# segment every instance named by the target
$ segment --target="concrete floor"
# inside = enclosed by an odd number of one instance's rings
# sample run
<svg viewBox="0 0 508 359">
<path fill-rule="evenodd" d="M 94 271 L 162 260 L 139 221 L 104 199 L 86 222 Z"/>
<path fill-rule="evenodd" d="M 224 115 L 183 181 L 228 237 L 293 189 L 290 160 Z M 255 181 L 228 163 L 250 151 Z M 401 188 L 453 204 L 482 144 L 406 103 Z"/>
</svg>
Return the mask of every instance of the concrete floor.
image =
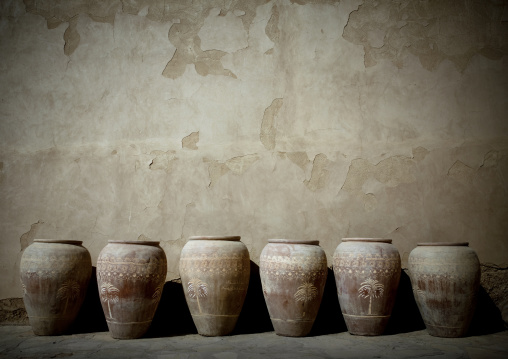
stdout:
<svg viewBox="0 0 508 359">
<path fill-rule="evenodd" d="M 211 358 L 224 359 L 247 358 L 430 358 L 487 358 L 491 359 L 508 358 L 508 330 L 490 334 L 453 339 L 432 337 L 422 330 L 399 334 L 374 337 L 365 337 L 353 336 L 346 332 L 301 338 L 290 338 L 277 336 L 274 332 L 236 335 L 224 337 L 203 337 L 196 334 L 131 340 L 118 340 L 111 338 L 108 332 L 99 332 L 47 337 L 35 336 L 29 326 L 0 326 L 0 358 L 22 358 L 26 359 L 45 358 L 106 358 L 110 359 L 123 358 Z"/>
</svg>

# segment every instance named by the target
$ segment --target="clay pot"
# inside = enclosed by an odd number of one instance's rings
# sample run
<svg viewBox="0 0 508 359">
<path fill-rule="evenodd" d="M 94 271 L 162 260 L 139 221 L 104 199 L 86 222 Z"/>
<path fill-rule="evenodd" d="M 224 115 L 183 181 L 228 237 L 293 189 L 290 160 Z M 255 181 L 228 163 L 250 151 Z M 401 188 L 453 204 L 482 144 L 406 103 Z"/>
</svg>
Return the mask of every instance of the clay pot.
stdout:
<svg viewBox="0 0 508 359">
<path fill-rule="evenodd" d="M 180 273 L 185 297 L 193 319 L 199 334 L 205 336 L 219 336 L 226 335 L 232 332 L 236 324 L 246 296 L 250 275 L 250 260 L 247 248 L 240 240 L 239 236 L 224 237 L 216 236 L 195 236 L 190 238 L 182 250 L 179 265 Z"/>
<path fill-rule="evenodd" d="M 66 240 L 35 239 L 33 243 L 25 249 L 20 262 L 21 283 L 23 291 L 23 299 L 32 329 L 36 335 L 56 335 L 64 333 L 75 319 L 84 300 L 92 271 L 91 257 L 87 249 L 81 246 L 82 241 Z"/>
<path fill-rule="evenodd" d="M 260 255 L 260 275 L 264 296 L 274 329 L 277 335 L 297 337 L 307 335 L 311 330 L 320 306 L 327 277 L 327 262 L 325 253 L 319 245 L 319 241 L 292 240 L 278 239 L 270 239 Z"/>
<path fill-rule="evenodd" d="M 450 243 L 441 242 L 437 243 L 419 243 L 417 247 L 411 251 L 408 260 L 409 272 L 415 299 L 429 334 L 433 336 L 444 337 L 460 337 L 465 335 L 469 327 L 475 309 L 481 274 L 479 260 L 474 250 L 468 247 L 468 243 Z"/>
<path fill-rule="evenodd" d="M 344 238 L 337 248 L 334 254 L 334 263 L 333 267 L 340 306 L 349 332 L 356 335 L 379 335 L 383 333 L 389 320 L 395 300 L 401 273 L 401 262 L 399 253 L 395 247 L 391 244 L 392 240 L 388 239 L 362 238 Z"/>
<path fill-rule="evenodd" d="M 132 339 L 141 337 L 147 331 L 150 326 L 161 296 L 167 272 L 167 263 L 166 256 L 158 241 L 134 241 L 110 240 L 100 253 L 97 262 L 97 277 L 99 294 L 109 330 L 112 337 L 119 339 Z"/>
</svg>

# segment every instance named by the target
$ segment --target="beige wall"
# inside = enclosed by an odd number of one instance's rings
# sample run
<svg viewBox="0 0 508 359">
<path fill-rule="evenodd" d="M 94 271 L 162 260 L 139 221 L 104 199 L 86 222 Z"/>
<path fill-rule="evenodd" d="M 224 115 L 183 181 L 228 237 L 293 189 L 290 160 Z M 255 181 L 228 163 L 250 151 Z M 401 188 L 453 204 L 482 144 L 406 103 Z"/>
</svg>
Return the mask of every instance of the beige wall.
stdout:
<svg viewBox="0 0 508 359">
<path fill-rule="evenodd" d="M 267 238 L 319 239 L 329 259 L 342 237 L 374 236 L 391 238 L 406 262 L 409 251 L 420 241 L 469 241 L 483 262 L 508 265 L 508 6 L 486 1 L 321 1 L 317 0 L 161 1 L 24 1 L 0 2 L 0 298 L 21 297 L 18 275 L 20 255 L 34 238 L 81 239 L 95 259 L 108 240 L 147 238 L 161 241 L 168 257 L 168 279 L 178 278 L 178 254 L 189 236 L 200 234 L 240 234 L 256 263 Z"/>
</svg>

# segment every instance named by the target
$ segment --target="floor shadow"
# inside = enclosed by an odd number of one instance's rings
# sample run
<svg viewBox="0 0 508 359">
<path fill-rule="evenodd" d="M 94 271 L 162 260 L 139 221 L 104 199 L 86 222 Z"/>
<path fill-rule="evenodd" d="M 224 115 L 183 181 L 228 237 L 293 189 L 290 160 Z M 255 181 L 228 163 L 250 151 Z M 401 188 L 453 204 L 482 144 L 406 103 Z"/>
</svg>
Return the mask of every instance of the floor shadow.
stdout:
<svg viewBox="0 0 508 359">
<path fill-rule="evenodd" d="M 412 287 L 410 278 L 406 272 L 402 269 L 399 285 L 397 292 L 394 306 L 391 317 L 384 334 L 390 335 L 422 330 L 426 328 L 413 295 Z"/>
<path fill-rule="evenodd" d="M 197 334 L 197 330 L 192 319 L 184 294 L 183 288 L 180 280 L 174 280 L 165 283 L 161 297 L 151 325 L 144 337 L 165 337 L 192 334 Z"/>
<path fill-rule="evenodd" d="M 506 330 L 505 329 L 504 322 L 500 311 L 488 294 L 484 288 L 480 286 L 477 298 L 477 306 L 469 328 L 468 335 L 471 336 L 486 335 Z"/>
<path fill-rule="evenodd" d="M 335 281 L 334 273 L 332 269 L 328 268 L 327 278 L 321 304 L 315 321 L 309 336 L 325 335 L 348 331 L 343 317 L 338 299 L 337 291 Z"/>
<path fill-rule="evenodd" d="M 245 301 L 235 329 L 232 334 L 249 334 L 267 332 L 273 331 L 273 329 L 264 297 L 262 287 L 259 271 L 259 266 L 250 260 L 250 274 L 249 285 Z"/>
<path fill-rule="evenodd" d="M 73 334 L 87 333 L 108 331 L 108 329 L 101 303 L 99 294 L 96 273 L 96 267 L 92 267 L 92 273 L 85 298 L 77 317 L 69 329 L 69 332 Z"/>
</svg>

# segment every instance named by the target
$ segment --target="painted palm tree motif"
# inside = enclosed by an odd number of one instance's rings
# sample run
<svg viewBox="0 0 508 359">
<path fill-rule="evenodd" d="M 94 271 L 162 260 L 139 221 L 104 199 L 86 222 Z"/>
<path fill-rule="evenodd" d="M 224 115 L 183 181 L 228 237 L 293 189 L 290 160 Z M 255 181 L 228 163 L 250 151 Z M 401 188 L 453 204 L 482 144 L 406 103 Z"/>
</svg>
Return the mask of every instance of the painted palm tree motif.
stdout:
<svg viewBox="0 0 508 359">
<path fill-rule="evenodd" d="M 78 298 L 80 291 L 80 287 L 78 283 L 76 281 L 72 280 L 66 280 L 58 290 L 57 293 L 57 299 L 61 300 L 65 300 L 65 304 L 63 313 L 65 315 L 69 300 L 74 300 Z"/>
<path fill-rule="evenodd" d="M 380 283 L 376 280 L 368 278 L 365 282 L 361 283 L 361 286 L 358 291 L 359 293 L 359 297 L 364 298 L 369 298 L 369 305 L 368 314 L 371 315 L 372 313 L 371 309 L 372 307 L 372 298 L 382 297 L 384 292 L 384 285 Z"/>
<path fill-rule="evenodd" d="M 195 278 L 191 279 L 188 283 L 188 289 L 189 297 L 193 299 L 195 298 L 197 301 L 199 311 L 201 314 L 201 309 L 200 305 L 199 298 L 204 298 L 207 296 L 208 292 L 207 284 L 199 279 Z"/>
<path fill-rule="evenodd" d="M 318 295 L 318 291 L 316 287 L 312 284 L 307 282 L 298 287 L 297 291 L 294 295 L 295 300 L 298 301 L 307 302 L 312 300 Z"/>
<path fill-rule="evenodd" d="M 104 282 L 101 286 L 101 288 L 100 292 L 102 301 L 107 302 L 108 304 L 109 318 L 113 320 L 111 312 L 110 303 L 115 303 L 119 301 L 119 297 L 118 296 L 119 290 L 110 283 L 109 282 Z"/>
</svg>

